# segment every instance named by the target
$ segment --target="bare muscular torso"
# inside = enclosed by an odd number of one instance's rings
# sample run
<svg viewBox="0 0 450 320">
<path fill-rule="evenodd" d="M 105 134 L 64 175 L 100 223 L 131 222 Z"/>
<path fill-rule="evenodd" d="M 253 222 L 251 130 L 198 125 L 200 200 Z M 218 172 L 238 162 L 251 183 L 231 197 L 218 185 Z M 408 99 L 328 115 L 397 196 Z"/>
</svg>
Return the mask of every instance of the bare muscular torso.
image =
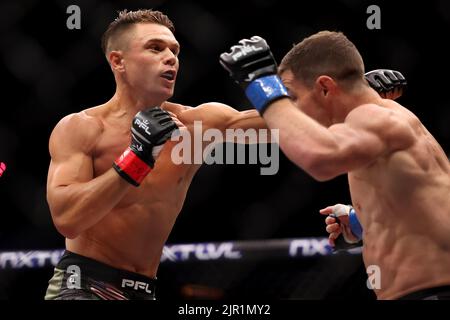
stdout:
<svg viewBox="0 0 450 320">
<path fill-rule="evenodd" d="M 351 172 L 348 176 L 352 200 L 364 230 L 364 244 L 363 255 L 366 267 L 376 265 L 380 268 L 381 286 L 376 292 L 379 299 L 392 299 L 420 289 L 443 285 L 450 285 L 450 165 L 447 157 L 437 142 L 413 114 L 396 103 L 385 99 L 384 107 L 394 110 L 407 119 L 414 130 L 416 141 L 409 149 L 395 152 L 372 163 L 369 167 Z"/>
<path fill-rule="evenodd" d="M 69 250 L 119 268 L 143 274 L 155 278 L 165 240 L 166 241 L 185 200 L 186 194 L 193 177 L 200 166 L 195 164 L 185 164 L 175 165 L 171 160 L 171 151 L 176 142 L 168 141 L 164 147 L 157 161 L 154 169 L 144 180 L 140 187 L 131 189 L 115 207 L 98 223 L 75 238 L 66 240 L 66 246 Z M 97 119 L 102 127 L 101 135 L 97 140 L 92 156 L 94 169 L 94 178 L 103 174 L 110 169 L 113 162 L 127 147 L 130 142 L 130 124 L 119 122 L 114 117 L 110 117 L 105 108 L 97 107 L 82 112 L 84 117 Z M 184 107 L 179 105 L 166 103 L 164 108 L 176 114 Z M 184 123 L 189 129 L 191 124 Z"/>
</svg>

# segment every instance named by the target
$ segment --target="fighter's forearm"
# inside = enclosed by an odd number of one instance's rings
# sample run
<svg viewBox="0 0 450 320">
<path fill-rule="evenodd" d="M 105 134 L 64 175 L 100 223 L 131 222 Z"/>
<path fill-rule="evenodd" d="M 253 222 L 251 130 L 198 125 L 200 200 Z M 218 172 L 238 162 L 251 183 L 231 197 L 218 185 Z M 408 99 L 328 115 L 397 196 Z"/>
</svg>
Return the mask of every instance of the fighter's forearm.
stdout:
<svg viewBox="0 0 450 320">
<path fill-rule="evenodd" d="M 328 163 L 329 156 L 335 153 L 338 147 L 333 135 L 323 126 L 299 110 L 291 103 L 289 99 L 282 99 L 274 102 L 264 113 L 264 118 L 270 129 L 279 128 L 279 140 L 280 147 L 289 159 L 318 180 L 326 180 L 331 178 L 327 171 L 326 161 Z"/>
<path fill-rule="evenodd" d="M 233 129 L 241 129 L 245 130 L 248 129 L 268 129 L 267 125 L 265 121 L 256 110 L 245 110 L 247 111 L 242 111 L 237 114 L 229 123 L 228 128 Z"/>
<path fill-rule="evenodd" d="M 256 110 L 247 110 L 238 113 L 229 123 L 227 129 L 231 129 L 234 133 L 232 142 L 231 140 L 227 142 L 250 143 L 273 143 L 278 142 L 272 140 L 271 132 L 268 127 L 266 121 L 260 115 Z M 237 141 L 234 139 L 234 135 L 238 138 Z"/>
<path fill-rule="evenodd" d="M 105 173 L 88 182 L 71 184 L 66 186 L 61 186 L 55 187 L 49 195 L 49 203 L 55 225 L 59 232 L 68 238 L 75 238 L 82 232 L 88 229 L 94 225 L 107 215 L 118 203 L 132 186 L 117 174 L 114 169 L 110 169 Z"/>
</svg>

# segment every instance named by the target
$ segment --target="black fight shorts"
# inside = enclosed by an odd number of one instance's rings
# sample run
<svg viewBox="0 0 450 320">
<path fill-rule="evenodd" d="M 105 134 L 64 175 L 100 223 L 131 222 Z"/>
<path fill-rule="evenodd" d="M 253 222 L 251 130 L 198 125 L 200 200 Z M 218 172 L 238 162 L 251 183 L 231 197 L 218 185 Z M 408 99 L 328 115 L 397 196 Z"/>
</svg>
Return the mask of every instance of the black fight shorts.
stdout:
<svg viewBox="0 0 450 320">
<path fill-rule="evenodd" d="M 149 278 L 140 274 L 118 269 L 92 259 L 67 251 L 66 250 L 61 259 L 55 268 L 53 277 L 50 279 L 48 288 L 45 296 L 45 300 L 155 300 L 155 295 L 156 279 Z"/>
<path fill-rule="evenodd" d="M 406 295 L 398 299 L 401 300 L 450 300 L 450 286 L 443 286 L 441 287 L 437 287 L 420 290 L 414 292 Z"/>
</svg>

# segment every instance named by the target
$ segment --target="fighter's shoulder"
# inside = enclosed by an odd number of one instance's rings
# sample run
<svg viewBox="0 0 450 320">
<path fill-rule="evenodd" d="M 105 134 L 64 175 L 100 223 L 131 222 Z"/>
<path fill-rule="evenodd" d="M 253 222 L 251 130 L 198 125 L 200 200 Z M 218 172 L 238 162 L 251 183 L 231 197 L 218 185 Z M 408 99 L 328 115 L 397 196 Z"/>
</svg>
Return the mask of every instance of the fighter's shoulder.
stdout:
<svg viewBox="0 0 450 320">
<path fill-rule="evenodd" d="M 102 121 L 97 117 L 91 114 L 90 115 L 86 109 L 82 111 L 77 113 L 73 113 L 65 116 L 57 123 L 54 129 L 54 132 L 69 133 L 77 135 L 80 134 L 89 135 L 96 134 L 100 133 L 104 129 Z"/>
<path fill-rule="evenodd" d="M 93 143 L 100 137 L 104 129 L 102 121 L 96 116 L 90 113 L 88 109 L 80 112 L 67 115 L 58 122 L 52 132 L 50 139 L 50 144 L 60 144 L 68 146 L 78 146 L 88 150 Z"/>
<path fill-rule="evenodd" d="M 383 128 L 394 123 L 403 122 L 408 123 L 403 114 L 392 108 L 388 108 L 377 104 L 370 103 L 361 105 L 351 111 L 346 117 L 345 122 L 349 124 L 358 124 L 371 127 L 374 129 L 379 128 Z"/>
<path fill-rule="evenodd" d="M 415 140 L 415 135 L 408 116 L 400 110 L 390 105 L 383 106 L 375 104 L 365 104 L 356 108 L 350 112 L 345 120 L 345 122 L 354 127 L 358 127 L 376 134 L 387 141 L 395 148 L 403 148 L 412 144 Z"/>
</svg>

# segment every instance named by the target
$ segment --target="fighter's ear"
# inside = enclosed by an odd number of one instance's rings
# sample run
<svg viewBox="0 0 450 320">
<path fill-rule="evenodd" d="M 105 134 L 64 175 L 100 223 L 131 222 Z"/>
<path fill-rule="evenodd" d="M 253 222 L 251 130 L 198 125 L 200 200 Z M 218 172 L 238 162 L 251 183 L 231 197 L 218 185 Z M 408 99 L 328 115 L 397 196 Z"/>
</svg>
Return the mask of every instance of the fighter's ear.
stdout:
<svg viewBox="0 0 450 320">
<path fill-rule="evenodd" d="M 333 93 L 335 92 L 337 87 L 337 83 L 330 77 L 325 75 L 321 75 L 316 79 L 315 84 L 317 90 L 326 97 L 330 92 Z"/>
<path fill-rule="evenodd" d="M 110 51 L 107 57 L 112 70 L 114 71 L 123 72 L 125 69 L 123 55 L 122 51 L 118 50 L 119 51 L 112 50 L 114 51 Z"/>
</svg>

